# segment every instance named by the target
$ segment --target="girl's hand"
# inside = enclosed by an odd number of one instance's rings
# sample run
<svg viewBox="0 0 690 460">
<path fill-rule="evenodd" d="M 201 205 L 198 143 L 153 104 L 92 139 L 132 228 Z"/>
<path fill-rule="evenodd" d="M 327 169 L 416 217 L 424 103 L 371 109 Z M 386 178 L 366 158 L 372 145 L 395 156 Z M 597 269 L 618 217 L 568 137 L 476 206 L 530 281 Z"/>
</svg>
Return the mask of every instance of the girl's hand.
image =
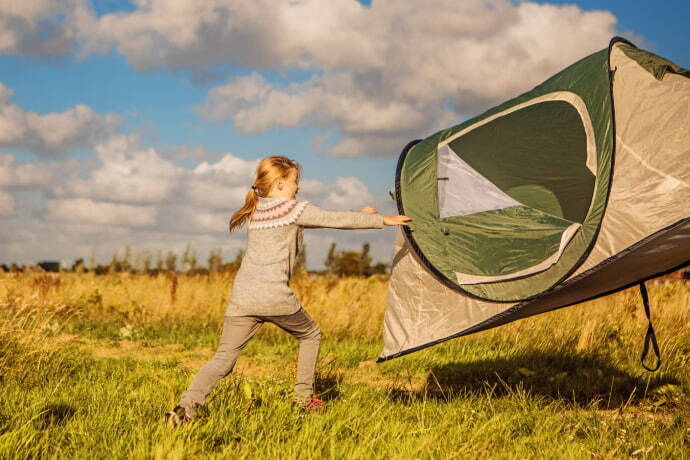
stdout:
<svg viewBox="0 0 690 460">
<path fill-rule="evenodd" d="M 384 216 L 384 225 L 394 226 L 395 225 L 402 225 L 407 226 L 413 219 L 407 216 L 403 215 L 396 216 Z"/>
<path fill-rule="evenodd" d="M 374 214 L 378 213 L 378 211 L 376 207 L 372 206 L 367 206 L 360 211 L 360 212 L 366 214 Z"/>
</svg>

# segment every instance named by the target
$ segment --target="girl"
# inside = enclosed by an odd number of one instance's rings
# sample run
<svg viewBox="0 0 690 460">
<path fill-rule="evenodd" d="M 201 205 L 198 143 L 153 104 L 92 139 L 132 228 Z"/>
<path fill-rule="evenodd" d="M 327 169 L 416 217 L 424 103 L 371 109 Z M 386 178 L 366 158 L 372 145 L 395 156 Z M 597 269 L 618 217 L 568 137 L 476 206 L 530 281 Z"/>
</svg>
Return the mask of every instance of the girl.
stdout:
<svg viewBox="0 0 690 460">
<path fill-rule="evenodd" d="M 295 294 L 289 287 L 289 282 L 296 259 L 302 247 L 303 228 L 317 228 L 364 229 L 381 228 L 385 225 L 405 225 L 412 220 L 405 216 L 379 216 L 375 207 L 367 206 L 359 212 L 336 212 L 324 210 L 306 201 L 298 201 L 294 198 L 298 191 L 301 168 L 297 162 L 283 156 L 271 156 L 262 160 L 258 166 L 255 178 L 243 207 L 232 216 L 229 225 L 230 232 L 247 223 L 248 237 L 246 251 L 235 278 L 217 353 L 197 374 L 175 408 L 166 414 L 166 418 L 171 424 L 186 423 L 193 419 L 197 410 L 220 379 L 231 372 L 239 355 L 249 341 L 265 322 L 271 322 L 294 336 L 300 343 L 293 400 L 308 410 L 321 408 L 324 403 L 313 394 L 314 375 L 321 335 L 319 327 L 301 306 Z"/>
</svg>

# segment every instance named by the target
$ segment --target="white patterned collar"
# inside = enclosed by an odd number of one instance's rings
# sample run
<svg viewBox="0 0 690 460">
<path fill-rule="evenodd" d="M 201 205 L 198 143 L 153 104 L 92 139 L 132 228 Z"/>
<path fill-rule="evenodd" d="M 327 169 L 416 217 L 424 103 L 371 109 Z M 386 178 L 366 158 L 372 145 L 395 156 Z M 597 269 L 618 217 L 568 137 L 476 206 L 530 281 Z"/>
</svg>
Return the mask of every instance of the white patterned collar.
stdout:
<svg viewBox="0 0 690 460">
<path fill-rule="evenodd" d="M 249 229 L 263 229 L 280 227 L 292 224 L 296 221 L 308 203 L 307 201 L 298 201 L 294 199 L 289 200 L 281 197 L 260 197 L 257 207 L 252 216 L 248 226 Z"/>
<path fill-rule="evenodd" d="M 265 209 L 273 207 L 287 200 L 287 199 L 280 197 L 259 197 L 258 202 L 257 209 Z"/>
</svg>

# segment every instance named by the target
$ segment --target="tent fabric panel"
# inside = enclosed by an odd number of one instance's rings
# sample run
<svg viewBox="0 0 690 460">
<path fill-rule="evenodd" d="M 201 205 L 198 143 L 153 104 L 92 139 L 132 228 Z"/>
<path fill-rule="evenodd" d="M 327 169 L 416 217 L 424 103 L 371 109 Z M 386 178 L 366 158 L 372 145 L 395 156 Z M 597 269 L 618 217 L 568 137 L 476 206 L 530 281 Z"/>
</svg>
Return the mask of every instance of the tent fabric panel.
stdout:
<svg viewBox="0 0 690 460">
<path fill-rule="evenodd" d="M 586 217 L 593 194 L 595 177 L 587 167 L 587 138 L 582 119 L 576 108 L 568 102 L 560 100 L 552 100 L 533 104 L 505 115 L 479 127 L 452 141 L 449 145 L 464 161 L 514 199 L 522 204 L 573 222 L 583 222 Z"/>
<path fill-rule="evenodd" d="M 485 321 L 482 327 L 471 331 L 475 332 L 495 327 L 520 319 L 579 303 L 632 286 L 644 280 L 687 266 L 690 261 L 690 220 L 685 219 L 662 230 L 612 257 L 603 261 L 598 265 L 570 279 L 552 291 L 536 299 L 512 306 L 506 315 Z"/>
<path fill-rule="evenodd" d="M 573 91 L 585 101 L 594 128 L 597 150 L 597 175 L 594 193 L 588 214 L 580 229 L 567 246 L 557 264 L 544 271 L 525 278 L 493 283 L 463 286 L 464 290 L 477 297 L 499 301 L 519 301 L 535 297 L 549 289 L 555 284 L 569 276 L 586 257 L 596 238 L 606 206 L 610 183 L 613 151 L 613 128 L 610 86 L 608 67 L 608 48 L 579 61 L 536 88 L 546 87 L 550 85 L 562 85 L 561 90 Z M 568 77 L 574 80 L 568 82 Z"/>
<path fill-rule="evenodd" d="M 455 333 L 460 328 L 468 328 L 495 315 L 511 305 L 479 300 L 460 295 L 439 281 L 434 275 L 430 273 L 416 257 L 402 234 L 402 230 L 396 229 L 395 247 L 388 290 L 387 307 L 384 318 L 384 347 L 381 357 L 389 357 L 399 352 L 421 346 Z"/>
<path fill-rule="evenodd" d="M 554 254 L 558 252 L 563 234 L 573 223 L 527 206 L 517 206 L 503 209 L 444 219 L 439 225 L 440 240 L 445 246 L 444 254 L 449 260 L 431 261 L 442 267 L 446 276 L 455 278 L 457 272 L 481 276 L 508 276 L 516 272 L 533 268 Z"/>
<path fill-rule="evenodd" d="M 674 63 L 664 58 L 644 50 L 642 50 L 629 43 L 621 42 L 616 45 L 619 50 L 632 60 L 636 61 L 639 65 L 651 74 L 658 80 L 662 80 L 667 73 L 674 73 L 685 77 L 690 78 L 690 71 L 681 67 Z"/>
<path fill-rule="evenodd" d="M 562 232 L 557 251 L 552 254 L 541 262 L 519 271 L 511 273 L 507 275 L 489 276 L 468 275 L 468 274 L 456 272 L 455 274 L 458 284 L 466 285 L 467 284 L 473 284 L 495 282 L 508 279 L 527 276 L 547 269 L 558 261 L 564 250 L 567 245 L 578 230 L 581 225 L 577 223 L 573 223 Z"/>
<path fill-rule="evenodd" d="M 648 235 L 690 216 L 690 125 L 690 79 L 678 74 L 667 73 L 662 80 L 658 80 L 623 51 L 622 44 L 615 44 L 611 54 L 611 66 L 616 69 L 613 85 L 616 126 L 616 159 L 608 207 L 603 220 L 600 234 L 594 247 L 589 256 L 575 274 L 588 270 L 600 262 L 634 244 Z"/>
<path fill-rule="evenodd" d="M 437 150 L 439 215 L 441 219 L 449 217 L 467 215 L 485 211 L 496 210 L 521 205 L 485 177 L 471 167 L 446 145 Z"/>
<path fill-rule="evenodd" d="M 491 110 L 485 114 L 474 119 L 472 123 L 466 122 L 458 126 L 459 130 L 452 128 L 453 134 L 443 139 L 439 144 L 439 148 L 446 145 L 471 131 L 487 124 L 496 119 L 535 104 L 550 101 L 564 101 L 572 105 L 577 111 L 580 117 L 586 133 L 587 143 L 587 159 L 586 163 L 587 167 L 592 173 L 596 175 L 597 169 L 597 157 L 594 130 L 585 101 L 577 94 L 571 91 L 562 91 L 556 90 L 541 95 L 528 100 L 523 100 L 505 109 L 499 112 L 495 110 Z M 508 105 L 503 103 L 499 108 Z M 521 100 L 522 96 L 515 100 Z"/>
<path fill-rule="evenodd" d="M 458 337 L 504 325 L 513 321 L 575 304 L 631 286 L 642 280 L 688 265 L 690 258 L 690 219 L 685 219 L 646 238 L 586 272 L 575 277 L 539 298 L 524 302 L 511 304 L 486 302 L 461 295 L 445 287 L 436 279 L 427 279 L 428 273 L 418 262 L 419 275 L 424 277 L 424 290 L 436 292 L 431 301 L 435 305 L 459 312 L 466 312 L 481 309 L 487 313 L 492 305 L 499 307 L 494 315 L 476 315 L 457 324 L 444 323 L 447 314 L 440 309 L 427 311 L 428 323 L 441 325 L 435 329 L 423 331 L 424 325 L 410 321 L 394 321 L 403 312 L 409 317 L 414 317 L 417 304 L 400 295 L 400 285 L 390 284 L 384 327 L 384 346 L 378 361 L 391 359 Z M 415 266 L 414 256 L 406 242 L 396 241 L 396 253 L 410 265 Z M 400 274 L 392 271 L 391 282 L 395 279 L 401 284 Z M 401 285 L 408 291 L 414 290 L 410 285 Z M 409 328 L 410 324 L 417 324 L 416 328 Z M 650 266 L 659 271 L 650 272 Z"/>
<path fill-rule="evenodd" d="M 461 292 L 487 299 L 505 302 L 510 302 L 531 297 L 547 289 L 570 273 L 582 259 L 597 232 L 607 196 L 610 174 L 610 161 L 612 151 L 610 89 L 608 74 L 608 50 L 603 50 L 579 61 L 534 89 L 471 120 L 449 129 L 441 131 L 417 144 L 402 158 L 396 181 L 399 209 L 415 219 L 408 234 L 414 241 L 413 248 L 422 260 L 434 259 L 436 266 L 429 267 L 441 277 L 445 276 L 443 282 Z M 594 194 L 587 218 L 564 252 L 558 263 L 547 270 L 531 277 L 530 283 L 514 280 L 487 285 L 459 286 L 456 281 L 448 277 L 448 267 L 443 265 L 443 261 L 448 259 L 439 235 L 438 196 L 428 191 L 436 187 L 434 175 L 436 168 L 436 148 L 440 143 L 473 124 L 522 103 L 555 91 L 567 91 L 575 93 L 584 101 L 593 126 L 597 155 L 597 177 Z"/>
</svg>

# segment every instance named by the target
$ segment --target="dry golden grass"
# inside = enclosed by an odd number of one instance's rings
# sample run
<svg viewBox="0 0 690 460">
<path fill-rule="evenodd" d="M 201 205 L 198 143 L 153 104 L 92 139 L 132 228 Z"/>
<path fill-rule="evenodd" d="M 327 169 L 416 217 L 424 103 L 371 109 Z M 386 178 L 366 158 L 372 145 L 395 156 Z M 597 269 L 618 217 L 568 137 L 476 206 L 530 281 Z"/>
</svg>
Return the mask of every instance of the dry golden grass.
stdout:
<svg viewBox="0 0 690 460">
<path fill-rule="evenodd" d="M 204 419 L 192 429 L 169 433 L 159 424 L 160 415 L 175 402 L 195 371 L 213 354 L 233 278 L 226 273 L 207 276 L 51 273 L 0 274 L 0 393 L 4 397 L 0 412 L 0 457 L 89 457 L 182 458 L 218 456 L 238 457 L 427 458 L 472 457 L 639 457 L 680 458 L 690 447 L 689 413 L 690 375 L 690 285 L 679 282 L 648 283 L 653 316 L 665 364 L 656 375 L 643 372 L 638 360 L 647 323 L 636 288 L 455 340 L 378 366 L 372 362 L 379 349 L 388 282 L 377 279 L 297 277 L 292 286 L 325 332 L 317 383 L 330 408 L 320 417 L 302 418 L 288 402 L 295 361 L 295 342 L 275 328 L 265 328 L 250 344 L 231 377 L 220 383 Z"/>
<path fill-rule="evenodd" d="M 64 324 L 110 325 L 110 335 L 122 339 L 155 339 L 172 330 L 182 330 L 181 334 L 169 337 L 165 343 L 182 341 L 199 334 L 212 337 L 204 343 L 189 342 L 188 348 L 199 346 L 209 348 L 221 327 L 233 279 L 232 273 L 191 276 L 172 274 L 152 276 L 123 273 L 97 276 L 89 273 L 18 273 L 0 275 L 0 332 L 24 343 L 39 341 L 48 333 L 66 332 Z M 637 358 L 646 328 L 646 320 L 637 288 L 632 288 L 610 296 L 520 321 L 451 342 L 486 349 L 497 349 L 499 355 L 508 357 L 537 351 L 552 354 L 605 356 L 631 372 L 638 368 Z M 326 337 L 379 346 L 387 291 L 387 282 L 376 277 L 368 278 L 297 277 L 292 284 L 306 309 L 315 317 Z M 690 370 L 690 287 L 687 282 L 648 282 L 654 323 L 664 357 L 664 368 Z M 269 328 L 260 334 L 274 336 L 282 334 L 275 328 Z"/>
<path fill-rule="evenodd" d="M 171 324 L 197 326 L 220 327 L 229 296 L 233 278 L 233 274 L 213 274 L 206 276 L 162 275 L 152 276 L 123 273 L 97 276 L 89 273 L 17 273 L 0 275 L 0 304 L 5 327 L 14 324 L 25 332 L 35 329 L 28 324 L 45 323 L 70 317 L 102 322 L 118 322 L 138 326 Z M 646 322 L 637 289 L 633 288 L 613 295 L 499 328 L 492 333 L 515 338 L 515 344 L 546 335 L 555 347 L 568 346 L 579 352 L 596 349 L 610 341 L 641 334 Z M 294 279 L 292 285 L 305 308 L 317 318 L 326 335 L 350 337 L 368 341 L 380 337 L 388 283 L 376 277 L 366 279 L 352 278 L 301 277 Z M 679 329 L 687 328 L 690 320 L 690 285 L 685 282 L 649 282 L 654 324 L 663 345 L 672 348 L 686 344 L 676 344 Z"/>
<path fill-rule="evenodd" d="M 107 275 L 64 273 L 58 274 L 46 273 L 0 274 L 0 301 L 5 311 L 24 312 L 19 315 L 37 315 L 43 318 L 64 318 L 70 316 L 97 321 L 118 321 L 134 325 L 146 325 L 171 324 L 220 326 L 228 300 L 233 279 L 233 274 L 216 274 L 196 276 L 172 275 L 147 276 L 122 273 Z M 306 309 L 321 319 L 324 332 L 370 340 L 379 335 L 384 310 L 387 283 L 374 276 L 370 279 L 301 277 L 294 280 L 292 284 Z"/>
</svg>

